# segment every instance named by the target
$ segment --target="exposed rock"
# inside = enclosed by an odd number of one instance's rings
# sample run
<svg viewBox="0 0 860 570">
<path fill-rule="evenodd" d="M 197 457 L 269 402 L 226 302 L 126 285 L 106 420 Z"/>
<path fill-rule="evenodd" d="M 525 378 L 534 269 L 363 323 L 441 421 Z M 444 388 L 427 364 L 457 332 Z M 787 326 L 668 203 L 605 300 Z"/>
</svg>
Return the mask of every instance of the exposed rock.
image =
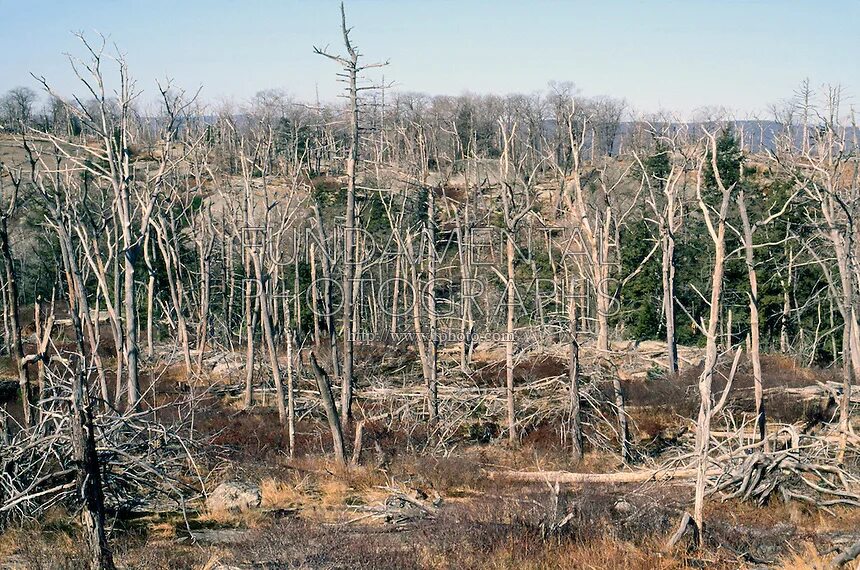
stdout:
<svg viewBox="0 0 860 570">
<path fill-rule="evenodd" d="M 209 494 L 206 500 L 206 508 L 211 512 L 221 512 L 225 511 L 232 512 L 248 510 L 260 507 L 262 498 L 261 491 L 259 487 L 250 483 L 233 481 L 221 483 Z"/>
<path fill-rule="evenodd" d="M 617 513 L 622 514 L 628 514 L 634 511 L 634 507 L 628 502 L 622 498 L 615 502 L 613 508 Z"/>
<path fill-rule="evenodd" d="M 472 355 L 472 361 L 476 363 L 491 363 L 501 361 L 505 359 L 505 352 L 506 348 L 504 344 L 499 342 L 486 341 L 484 342 L 480 342 L 475 345 Z"/>
<path fill-rule="evenodd" d="M 233 372 L 239 369 L 239 367 L 233 363 L 228 361 L 224 361 L 216 364 L 211 368 L 211 373 L 216 376 L 221 376 L 228 375 Z"/>
</svg>

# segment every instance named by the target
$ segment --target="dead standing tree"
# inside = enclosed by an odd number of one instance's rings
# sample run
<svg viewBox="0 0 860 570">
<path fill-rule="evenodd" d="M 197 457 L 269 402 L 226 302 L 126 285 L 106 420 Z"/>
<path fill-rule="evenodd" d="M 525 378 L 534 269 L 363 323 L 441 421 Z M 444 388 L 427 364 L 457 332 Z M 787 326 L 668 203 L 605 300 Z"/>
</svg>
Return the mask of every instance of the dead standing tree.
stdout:
<svg viewBox="0 0 860 570">
<path fill-rule="evenodd" d="M 341 2 L 341 29 L 347 56 L 330 54 L 324 49 L 314 47 L 314 52 L 340 64 L 343 70 L 342 81 L 347 83 L 346 91 L 349 102 L 349 146 L 346 159 L 347 190 L 344 235 L 343 281 L 343 355 L 341 395 L 341 422 L 345 424 L 352 418 L 354 339 L 352 333 L 353 328 L 354 308 L 353 284 L 355 267 L 356 197 L 357 164 L 360 152 L 359 117 L 359 94 L 361 90 L 374 89 L 369 86 L 359 86 L 359 76 L 364 70 L 385 66 L 388 62 L 359 65 L 361 55 L 350 39 L 351 28 L 347 27 L 344 6 Z"/>
<path fill-rule="evenodd" d="M 839 124 L 841 89 L 835 86 L 828 91 L 823 110 L 809 106 L 809 94 L 805 92 L 803 103 L 805 114 L 811 109 L 819 118 L 821 125 L 810 134 L 804 121 L 803 132 L 808 138 L 803 140 L 799 152 L 795 143 L 793 125 L 789 123 L 775 158 L 813 206 L 809 210 L 810 221 L 817 222 L 814 241 L 803 241 L 804 247 L 820 268 L 826 280 L 830 297 L 835 304 L 843 320 L 842 357 L 843 385 L 839 403 L 840 457 L 844 456 L 849 430 L 851 389 L 853 381 L 860 376 L 860 330 L 858 302 L 860 287 L 860 265 L 858 258 L 860 224 L 856 222 L 860 207 L 860 166 L 858 160 L 856 143 L 847 139 L 847 129 Z"/>
<path fill-rule="evenodd" d="M 711 430 L 711 421 L 719 406 L 715 407 L 713 403 L 712 387 L 718 361 L 719 325 L 723 279 L 725 267 L 726 253 L 725 249 L 726 241 L 725 237 L 729 207 L 735 184 L 726 187 L 718 169 L 716 134 L 705 131 L 707 148 L 700 156 L 697 171 L 696 194 L 708 233 L 714 244 L 714 262 L 711 279 L 711 289 L 708 321 L 697 325 L 706 338 L 705 360 L 699 382 L 700 405 L 696 427 L 695 451 L 696 479 L 693 522 L 696 526 L 699 543 L 702 544 L 704 502 L 708 473 Z M 702 191 L 704 170 L 708 159 L 721 200 L 716 209 L 707 203 Z M 724 394 L 728 394 L 730 383 L 726 387 Z"/>
<path fill-rule="evenodd" d="M 32 410 L 31 406 L 32 392 L 27 369 L 24 359 L 19 302 L 17 274 L 9 238 L 8 222 L 16 213 L 19 195 L 22 182 L 21 172 L 11 169 L 0 163 L 0 199 L 6 200 L 6 204 L 0 205 L 0 250 L 3 258 L 6 281 L 4 291 L 6 298 L 5 303 L 8 308 L 9 324 L 11 331 L 11 352 L 16 365 L 23 415 L 24 426 L 31 425 Z M 4 170 L 11 182 L 11 192 L 8 198 L 3 194 L 4 176 Z"/>
<path fill-rule="evenodd" d="M 755 430 L 759 441 L 766 441 L 766 416 L 764 396 L 762 381 L 762 371 L 760 351 L 760 328 L 758 278 L 755 260 L 755 248 L 754 237 L 758 230 L 766 226 L 784 214 L 792 202 L 797 192 L 789 198 L 778 211 L 772 213 L 765 218 L 751 223 L 744 190 L 742 182 L 739 186 L 736 199 L 742 223 L 740 234 L 750 289 L 749 294 L 750 327 L 749 348 L 749 357 L 752 364 L 753 371 L 755 406 Z"/>
<path fill-rule="evenodd" d="M 575 233 L 572 237 L 581 244 L 587 264 L 587 275 L 595 293 L 596 347 L 604 357 L 609 354 L 609 320 L 617 306 L 616 302 L 621 286 L 636 275 L 655 251 L 657 246 L 641 261 L 639 267 L 622 281 L 617 281 L 614 271 L 621 246 L 620 241 L 621 229 L 639 202 L 639 197 L 645 185 L 643 180 L 628 199 L 630 203 L 623 207 L 621 202 L 632 163 L 618 168 L 613 160 L 592 161 L 587 169 L 582 159 L 585 132 L 589 131 L 590 117 L 586 111 L 578 108 L 576 100 L 569 95 L 560 99 L 557 112 L 566 134 L 567 155 L 560 157 L 557 149 L 549 149 L 547 159 L 559 175 L 559 200 L 567 212 L 567 223 Z M 620 379 L 616 375 L 612 381 L 618 417 L 618 434 L 622 457 L 625 462 L 630 458 L 626 412 Z M 580 314 L 584 319 L 586 307 L 581 307 Z"/>
<path fill-rule="evenodd" d="M 40 408 L 39 419 L 40 425 L 22 433 L 25 443 L 35 434 L 41 443 L 39 453 L 44 456 L 46 440 L 42 434 L 52 431 L 45 428 L 45 423 L 67 416 L 68 426 L 59 428 L 67 433 L 73 468 L 64 471 L 59 475 L 74 475 L 74 482 L 55 487 L 49 491 L 54 493 L 73 488 L 83 507 L 81 513 L 89 555 L 88 567 L 94 570 L 112 570 L 114 566 L 106 535 L 104 493 L 101 480 L 102 472 L 97 451 L 95 437 L 93 400 L 89 386 L 89 377 L 94 368 L 99 374 L 103 398 L 106 387 L 87 298 L 86 286 L 78 263 L 70 226 L 74 221 L 69 204 L 77 198 L 72 181 L 78 171 L 58 168 L 48 169 L 45 157 L 24 139 L 24 145 L 29 159 L 31 179 L 47 210 L 46 223 L 56 232 L 60 248 L 71 320 L 74 332 L 75 348 L 69 359 L 59 355 L 47 355 L 48 330 L 37 355 L 43 372 L 52 374 L 50 364 L 56 361 L 65 373 L 64 381 L 51 380 L 51 389 L 68 388 L 70 393 L 62 411 Z M 25 493 L 20 497 L 13 497 L 0 508 L 0 513 L 21 501 L 44 493 L 30 495 Z M 43 393 L 42 399 L 47 407 L 58 399 Z M 37 477 L 30 482 L 31 487 L 54 479 Z M 93 364 L 87 362 L 85 343 L 89 344 L 89 358 Z M 55 155 L 56 163 L 62 162 Z"/>
<path fill-rule="evenodd" d="M 139 93 L 130 77 L 124 57 L 119 51 L 113 55 L 106 54 L 104 37 L 100 46 L 95 46 L 79 34 L 87 55 L 86 61 L 69 57 L 72 70 L 94 102 L 88 105 L 75 96 L 72 103 L 59 97 L 49 86 L 45 77 L 37 78 L 49 94 L 62 103 L 67 111 L 81 123 L 84 131 L 93 138 L 93 142 L 80 144 L 67 141 L 48 132 L 38 133 L 52 143 L 61 157 L 111 190 L 121 244 L 120 253 L 123 257 L 123 291 L 124 355 L 127 373 L 126 390 L 128 409 L 136 409 L 140 396 L 137 300 L 135 271 L 143 239 L 148 232 L 149 218 L 155 205 L 155 193 L 168 167 L 174 129 L 165 130 L 159 143 L 161 155 L 156 172 L 139 182 L 132 158 L 134 102 Z M 105 82 L 103 64 L 105 59 L 113 60 L 119 75 L 119 86 L 111 97 Z"/>
<path fill-rule="evenodd" d="M 645 197 L 645 202 L 654 215 L 652 221 L 656 227 L 662 256 L 661 274 L 663 295 L 662 304 L 666 331 L 667 353 L 667 370 L 670 375 L 678 374 L 678 362 L 675 309 L 676 238 L 681 230 L 684 218 L 684 181 L 689 160 L 683 147 L 685 131 L 659 132 L 665 130 L 654 125 L 648 125 L 655 140 L 654 153 L 644 159 L 634 152 L 634 157 L 642 170 L 648 193 Z"/>
<path fill-rule="evenodd" d="M 502 151 L 499 164 L 502 185 L 500 190 L 504 225 L 506 268 L 506 274 L 502 275 L 497 269 L 491 267 L 505 286 L 506 312 L 505 365 L 506 375 L 506 396 L 509 445 L 516 445 L 519 440 L 519 433 L 517 429 L 514 374 L 515 333 L 517 298 L 515 265 L 517 248 L 516 243 L 516 235 L 520 222 L 531 212 L 534 198 L 531 194 L 539 172 L 540 162 L 530 170 L 526 167 L 525 152 L 519 161 L 515 155 L 515 146 L 517 123 L 509 124 L 501 117 L 499 123 Z"/>
</svg>

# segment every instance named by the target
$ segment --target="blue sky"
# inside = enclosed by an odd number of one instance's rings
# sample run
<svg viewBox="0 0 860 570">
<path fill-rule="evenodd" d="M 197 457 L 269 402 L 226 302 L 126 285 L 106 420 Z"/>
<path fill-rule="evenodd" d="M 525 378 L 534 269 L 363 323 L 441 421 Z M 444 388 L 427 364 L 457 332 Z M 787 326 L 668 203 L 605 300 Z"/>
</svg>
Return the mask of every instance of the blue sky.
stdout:
<svg viewBox="0 0 860 570">
<path fill-rule="evenodd" d="M 368 60 L 390 59 L 384 74 L 402 90 L 449 94 L 529 92 L 543 89 L 550 80 L 574 82 L 585 95 L 610 95 L 626 99 L 633 108 L 645 112 L 668 109 L 688 114 L 703 106 L 724 106 L 742 117 L 754 112 L 764 117 L 768 105 L 788 97 L 805 76 L 814 84 L 842 83 L 852 96 L 860 96 L 860 0 L 619 0 L 514 2 L 505 0 L 417 1 L 350 0 L 346 6 L 356 42 Z M 322 99 L 331 101 L 338 92 L 334 64 L 312 53 L 313 44 L 339 49 L 338 1 L 256 0 L 158 0 L 143 2 L 109 0 L 0 0 L 0 93 L 16 85 L 36 86 L 29 73 L 45 76 L 64 94 L 76 89 L 63 52 L 81 53 L 71 31 L 102 32 L 122 48 L 145 99 L 155 98 L 155 79 L 171 77 L 190 90 L 202 85 L 204 100 L 244 102 L 260 89 L 280 88 L 300 99 L 313 99 L 317 88 Z"/>
</svg>

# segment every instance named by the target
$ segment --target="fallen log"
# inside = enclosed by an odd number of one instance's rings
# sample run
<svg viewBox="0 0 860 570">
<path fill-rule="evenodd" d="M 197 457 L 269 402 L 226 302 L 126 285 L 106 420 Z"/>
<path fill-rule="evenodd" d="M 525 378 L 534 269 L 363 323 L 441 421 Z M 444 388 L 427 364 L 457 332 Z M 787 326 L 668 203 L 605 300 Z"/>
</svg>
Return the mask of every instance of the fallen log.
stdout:
<svg viewBox="0 0 860 570">
<path fill-rule="evenodd" d="M 679 479 L 691 479 L 696 477 L 697 470 L 693 468 L 667 469 L 634 471 L 612 473 L 581 473 L 561 471 L 492 471 L 488 473 L 490 479 L 501 479 L 514 481 L 531 482 L 588 483 L 642 483 L 652 481 L 665 481 Z M 708 476 L 720 474 L 720 470 L 709 470 Z"/>
<path fill-rule="evenodd" d="M 831 562 L 828 568 L 832 570 L 842 567 L 860 556 L 860 540 L 858 540 L 842 552 L 835 558 Z"/>
</svg>

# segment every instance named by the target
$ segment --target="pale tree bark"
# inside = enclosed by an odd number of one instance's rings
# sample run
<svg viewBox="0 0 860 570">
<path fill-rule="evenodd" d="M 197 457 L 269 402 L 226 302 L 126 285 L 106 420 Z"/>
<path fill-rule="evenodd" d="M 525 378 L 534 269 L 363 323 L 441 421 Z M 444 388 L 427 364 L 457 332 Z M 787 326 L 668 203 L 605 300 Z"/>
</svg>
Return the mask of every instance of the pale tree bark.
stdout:
<svg viewBox="0 0 860 570">
<path fill-rule="evenodd" d="M 148 274 L 147 285 L 146 324 L 147 348 L 147 357 L 151 360 L 154 356 L 154 314 L 155 284 L 156 278 L 154 268 L 152 264 L 152 257 L 154 253 L 154 247 L 152 244 L 152 231 L 147 231 L 143 246 L 144 259 Z"/>
<path fill-rule="evenodd" d="M 44 78 L 37 78 L 48 93 L 82 124 L 83 128 L 94 134 L 97 144 L 76 144 L 46 132 L 39 133 L 53 144 L 58 155 L 82 172 L 86 172 L 111 190 L 122 248 L 120 253 L 123 257 L 122 274 L 122 302 L 124 330 L 124 355 L 126 366 L 126 401 L 128 410 L 136 410 L 140 401 L 138 322 L 135 271 L 143 237 L 148 228 L 159 187 L 166 174 L 176 166 L 171 157 L 171 145 L 178 128 L 177 116 L 183 113 L 194 100 L 184 103 L 180 97 L 169 94 L 170 86 L 159 88 L 168 118 L 167 125 L 160 134 L 161 157 L 154 173 L 141 184 L 131 160 L 132 155 L 134 103 L 138 95 L 122 54 L 105 55 L 105 38 L 101 37 L 101 46 L 94 46 L 79 34 L 87 55 L 87 61 L 70 58 L 72 69 L 94 104 L 90 106 L 81 105 L 78 97 L 71 104 L 53 92 Z M 106 58 L 115 63 L 120 84 L 113 90 L 107 88 L 102 67 Z M 118 295 L 113 295 L 119 307 Z"/>
<path fill-rule="evenodd" d="M 808 133 L 804 119 L 804 141 L 798 154 L 790 124 L 775 158 L 787 174 L 793 178 L 797 187 L 816 206 L 816 213 L 820 215 L 816 243 L 803 242 L 803 246 L 820 267 L 828 286 L 829 297 L 836 305 L 843 321 L 842 334 L 842 391 L 839 402 L 840 458 L 844 458 L 850 426 L 850 401 L 853 381 L 860 375 L 860 329 L 857 292 L 860 288 L 860 267 L 857 262 L 860 245 L 856 218 L 860 203 L 860 171 L 856 163 L 856 151 L 846 139 L 845 128 L 839 124 L 841 89 L 836 87 L 830 89 L 823 109 L 815 109 L 810 102 L 811 91 L 805 83 L 801 91 L 804 115 L 811 111 L 823 121 L 821 127 Z M 826 244 L 832 252 L 836 268 L 819 250 L 820 244 Z"/>
<path fill-rule="evenodd" d="M 61 246 L 68 252 L 74 252 L 75 248 L 70 228 L 70 216 L 66 208 L 72 196 L 73 182 L 77 178 L 73 172 L 64 172 L 62 176 L 58 175 L 56 167 L 49 168 L 43 155 L 25 139 L 23 143 L 30 165 L 30 178 L 46 209 L 46 221 L 56 234 Z M 109 401 L 107 383 L 103 365 L 98 349 L 98 340 L 92 320 L 81 269 L 73 253 L 69 253 L 64 260 L 67 265 L 72 285 L 80 291 L 74 307 L 74 312 L 70 307 L 71 318 L 82 320 L 82 334 L 85 333 L 91 356 L 98 377 L 103 402 L 106 407 Z"/>
<path fill-rule="evenodd" d="M 765 404 L 762 383 L 762 370 L 760 352 L 760 325 L 757 270 L 756 272 L 754 249 L 754 236 L 757 229 L 770 223 L 784 213 L 795 196 L 790 197 L 780 210 L 770 215 L 765 219 L 751 223 L 748 213 L 744 188 L 740 187 L 737 194 L 737 202 L 742 224 L 742 229 L 740 233 L 750 288 L 749 297 L 750 324 L 749 355 L 753 370 L 755 401 L 755 429 L 759 441 L 764 441 L 767 447 L 766 432 L 766 417 Z"/>
<path fill-rule="evenodd" d="M 670 376 L 678 373 L 678 361 L 675 308 L 675 253 L 676 237 L 683 226 L 683 187 L 681 183 L 686 170 L 687 159 L 682 148 L 682 132 L 671 135 L 657 135 L 657 127 L 650 126 L 651 130 L 658 143 L 658 148 L 664 156 L 669 168 L 667 172 L 651 172 L 639 156 L 634 153 L 635 158 L 643 172 L 648 191 L 645 201 L 653 213 L 659 239 L 661 255 L 662 309 L 665 322 L 667 351 L 667 371 Z"/>
<path fill-rule="evenodd" d="M 201 375 L 210 327 L 210 296 L 212 256 L 215 240 L 215 233 L 211 231 L 212 225 L 211 212 L 207 210 L 200 218 L 197 239 L 197 248 L 200 273 L 199 314 L 200 321 L 197 328 L 197 346 L 198 352 L 196 366 L 197 373 Z"/>
<path fill-rule="evenodd" d="M 760 354 L 760 326 L 757 272 L 755 268 L 753 246 L 753 231 L 747 211 L 744 191 L 741 187 L 738 193 L 737 202 L 742 221 L 743 233 L 742 238 L 750 288 L 749 296 L 750 326 L 750 346 L 749 355 L 753 370 L 755 401 L 755 430 L 759 441 L 764 441 L 766 433 L 765 405 L 762 384 L 762 374 Z"/>
<path fill-rule="evenodd" d="M 515 393 L 515 368 L 514 357 L 515 345 L 517 292 L 515 278 L 516 243 L 515 238 L 519 224 L 531 210 L 532 203 L 528 195 L 538 170 L 536 167 L 529 175 L 522 171 L 524 166 L 522 161 L 516 161 L 514 155 L 514 145 L 516 137 L 517 123 L 508 125 L 503 118 L 499 118 L 500 135 L 502 142 L 502 151 L 499 164 L 500 177 L 502 182 L 500 190 L 504 223 L 506 270 L 504 275 L 496 269 L 492 268 L 505 285 L 506 321 L 505 355 L 506 387 L 506 399 L 509 445 L 516 446 L 519 441 L 519 432 L 517 427 Z M 516 204 L 516 192 L 518 188 L 526 195 L 522 204 Z"/>
<path fill-rule="evenodd" d="M 327 235 L 319 204 L 313 204 L 315 225 L 317 236 L 317 245 L 320 250 L 320 262 L 323 279 L 323 287 L 322 296 L 325 313 L 325 323 L 329 339 L 330 355 L 332 375 L 336 377 L 340 376 L 339 371 L 340 360 L 339 356 L 335 314 L 336 310 L 335 305 L 334 287 L 335 283 L 332 276 L 332 268 L 331 257 L 329 252 Z"/>
<path fill-rule="evenodd" d="M 283 386 L 272 324 L 270 306 L 270 298 L 267 288 L 271 281 L 269 275 L 264 272 L 260 252 L 253 252 L 252 257 L 256 278 L 258 304 L 260 311 L 263 335 L 275 386 L 275 395 L 280 424 L 285 427 L 288 425 L 288 416 L 285 403 Z"/>
<path fill-rule="evenodd" d="M 705 356 L 702 373 L 699 380 L 700 405 L 696 427 L 695 454 L 697 471 L 696 478 L 694 512 L 694 521 L 698 530 L 699 541 L 703 541 L 704 529 L 704 504 L 706 481 L 708 472 L 711 424 L 713 414 L 712 387 L 718 359 L 718 338 L 722 290 L 726 252 L 725 247 L 726 221 L 733 188 L 724 186 L 717 165 L 717 148 L 715 135 L 707 132 L 708 148 L 700 159 L 697 174 L 696 193 L 708 232 L 714 244 L 714 264 L 711 277 L 711 290 L 708 321 L 699 326 L 706 338 Z M 702 182 L 703 170 L 708 154 L 721 197 L 719 210 L 713 211 L 702 196 Z"/>
<path fill-rule="evenodd" d="M 386 63 L 358 65 L 361 55 L 353 45 L 350 36 L 351 29 L 347 27 L 344 6 L 341 2 L 341 30 L 346 51 L 348 55 L 344 57 L 330 54 L 314 46 L 314 52 L 340 64 L 344 71 L 347 95 L 349 102 L 349 146 L 346 159 L 347 189 L 344 234 L 344 247 L 342 287 L 343 295 L 342 323 L 343 329 L 343 360 L 341 374 L 341 420 L 345 425 L 352 419 L 354 340 L 352 333 L 354 313 L 353 281 L 354 277 L 356 220 L 355 216 L 357 167 L 360 151 L 359 124 L 359 90 L 358 80 L 361 72 L 369 68 L 382 66 Z"/>
<path fill-rule="evenodd" d="M 609 318 L 613 312 L 614 295 L 618 292 L 611 287 L 613 260 L 620 246 L 616 237 L 620 236 L 619 228 L 625 223 L 625 218 L 632 212 L 637 201 L 641 186 L 632 200 L 629 208 L 622 210 L 612 200 L 622 182 L 626 179 L 632 164 L 613 173 L 609 172 L 614 163 L 609 161 L 602 165 L 592 164 L 592 169 L 587 174 L 581 159 L 583 141 L 582 136 L 588 131 L 589 117 L 578 111 L 575 100 L 571 99 L 563 103 L 565 108 L 560 115 L 570 151 L 569 166 L 561 163 L 556 152 L 551 152 L 547 158 L 558 172 L 560 201 L 566 208 L 570 226 L 578 232 L 577 239 L 581 241 L 589 259 L 590 280 L 595 296 L 596 348 L 603 353 L 609 352 Z M 581 311 L 582 319 L 586 317 L 585 311 Z"/>
<path fill-rule="evenodd" d="M 514 446 L 520 440 L 516 425 L 516 410 L 514 388 L 514 363 L 513 359 L 515 326 L 515 281 L 514 260 L 515 252 L 513 232 L 510 228 L 506 233 L 506 265 L 507 271 L 506 278 L 506 329 L 507 337 L 505 343 L 506 381 L 506 398 L 508 419 L 509 443 Z"/>
<path fill-rule="evenodd" d="M 182 267 L 175 245 L 176 234 L 175 225 L 172 220 L 168 223 L 159 212 L 153 220 L 153 226 L 156 232 L 158 246 L 161 251 L 165 267 L 170 295 L 176 316 L 177 330 L 177 338 L 181 346 L 186 375 L 190 377 L 192 370 L 192 365 L 190 349 L 190 342 L 186 317 L 185 289 L 181 273 Z"/>
<path fill-rule="evenodd" d="M 439 343 L 438 332 L 438 320 L 436 302 L 436 276 L 437 272 L 436 225 L 435 188 L 428 188 L 427 221 L 426 225 L 427 237 L 427 248 L 428 280 L 426 287 L 426 293 L 429 328 L 429 337 L 427 341 L 427 354 L 429 375 L 427 385 L 430 404 L 430 421 L 437 421 L 439 413 L 438 390 L 438 373 L 437 352 Z"/>
<path fill-rule="evenodd" d="M 584 455 L 581 415 L 581 408 L 579 388 L 580 365 L 579 358 L 579 346 L 577 338 L 577 306 L 576 297 L 573 293 L 575 289 L 575 279 L 571 273 L 568 307 L 568 332 L 570 336 L 568 381 L 569 385 L 569 435 L 572 461 L 580 461 Z"/>
<path fill-rule="evenodd" d="M 341 424 L 331 391 L 331 384 L 326 373 L 319 365 L 313 352 L 311 352 L 309 358 L 316 381 L 332 436 L 334 453 L 337 461 L 340 465 L 346 465 L 346 455 Z"/>
<path fill-rule="evenodd" d="M 309 243 L 309 250 L 311 278 L 310 289 L 308 289 L 311 299 L 311 307 L 313 327 L 314 343 L 315 350 L 319 350 L 321 345 L 320 342 L 321 331 L 320 326 L 320 317 L 317 284 L 316 247 L 316 243 Z"/>
</svg>

